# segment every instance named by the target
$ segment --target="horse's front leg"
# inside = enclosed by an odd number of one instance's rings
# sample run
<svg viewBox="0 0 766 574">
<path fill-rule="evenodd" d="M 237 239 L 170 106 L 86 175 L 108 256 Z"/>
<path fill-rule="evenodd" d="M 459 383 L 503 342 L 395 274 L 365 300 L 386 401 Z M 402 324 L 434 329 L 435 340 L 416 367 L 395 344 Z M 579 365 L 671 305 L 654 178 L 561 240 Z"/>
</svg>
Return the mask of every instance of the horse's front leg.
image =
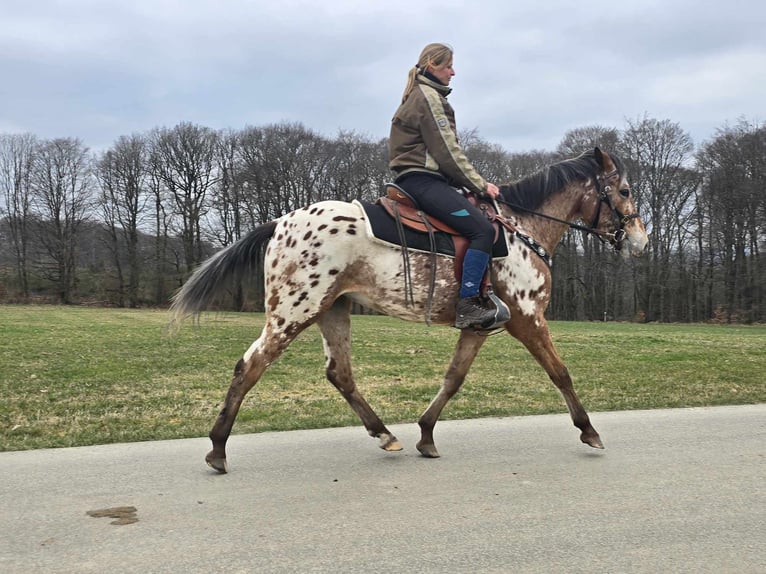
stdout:
<svg viewBox="0 0 766 574">
<path fill-rule="evenodd" d="M 461 333 L 449 367 L 442 386 L 439 392 L 421 416 L 418 422 L 421 430 L 421 438 L 416 447 L 425 458 L 436 458 L 440 456 L 435 446 L 433 438 L 433 429 L 445 405 L 455 395 L 462 385 L 469 370 L 482 345 L 486 339 L 486 335 L 479 334 L 470 329 L 463 329 Z"/>
<path fill-rule="evenodd" d="M 581 430 L 580 440 L 594 448 L 603 449 L 604 447 L 599 435 L 591 424 L 590 420 L 573 387 L 572 380 L 566 367 L 560 358 L 554 346 L 547 323 L 542 317 L 530 317 L 517 315 L 505 326 L 509 333 L 523 343 L 528 350 L 545 370 L 564 398 L 571 416 L 574 425 Z"/>
</svg>

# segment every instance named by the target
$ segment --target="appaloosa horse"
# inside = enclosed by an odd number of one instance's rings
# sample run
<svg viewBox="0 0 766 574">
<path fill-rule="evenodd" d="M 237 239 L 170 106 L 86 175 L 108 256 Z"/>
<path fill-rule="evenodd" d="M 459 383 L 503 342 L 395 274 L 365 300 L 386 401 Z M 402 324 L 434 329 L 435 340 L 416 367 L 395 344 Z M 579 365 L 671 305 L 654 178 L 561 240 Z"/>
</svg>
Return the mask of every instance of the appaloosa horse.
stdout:
<svg viewBox="0 0 766 574">
<path fill-rule="evenodd" d="M 323 338 L 327 378 L 339 390 L 382 449 L 392 452 L 403 448 L 361 395 L 353 378 L 350 360 L 350 307 L 352 300 L 377 311 L 411 321 L 425 321 L 427 311 L 433 324 L 452 326 L 458 290 L 451 257 L 412 251 L 404 262 L 400 250 L 369 237 L 366 213 L 358 202 L 324 201 L 296 210 L 257 228 L 237 242 L 220 251 L 200 266 L 174 297 L 172 308 L 174 322 L 201 311 L 226 287 L 254 265 L 258 247 L 267 243 L 265 254 L 265 324 L 260 335 L 236 365 L 227 396 L 209 435 L 213 446 L 205 461 L 219 473 L 227 472 L 225 446 L 244 396 L 302 330 L 317 322 Z M 508 305 L 512 317 L 502 326 L 528 349 L 562 393 L 575 426 L 581 430 L 581 441 L 595 448 L 604 448 L 573 388 L 571 377 L 554 347 L 544 315 L 551 293 L 550 255 L 571 222 L 582 220 L 590 231 L 609 241 L 624 257 L 641 255 L 649 239 L 639 217 L 621 161 L 597 148 L 578 157 L 556 163 L 521 181 L 502 186 L 499 213 L 509 253 L 492 264 L 493 291 Z M 456 349 L 440 390 L 418 421 L 422 435 L 416 447 L 424 457 L 439 457 L 432 432 L 444 406 L 459 389 L 487 334 L 466 328 L 460 332 Z M 404 268 L 408 267 L 411 285 L 405 291 Z M 434 276 L 431 272 L 433 259 L 437 262 Z"/>
</svg>

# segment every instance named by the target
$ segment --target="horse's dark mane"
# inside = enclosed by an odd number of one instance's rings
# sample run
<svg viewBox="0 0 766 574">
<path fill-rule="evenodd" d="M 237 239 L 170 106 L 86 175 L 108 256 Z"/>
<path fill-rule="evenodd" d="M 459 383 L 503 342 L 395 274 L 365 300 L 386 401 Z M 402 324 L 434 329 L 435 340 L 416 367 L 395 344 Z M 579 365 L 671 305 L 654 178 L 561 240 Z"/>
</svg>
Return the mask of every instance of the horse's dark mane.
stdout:
<svg viewBox="0 0 766 574">
<path fill-rule="evenodd" d="M 596 159 L 594 149 L 586 152 L 577 157 L 561 161 L 550 165 L 537 172 L 518 181 L 500 186 L 500 190 L 504 200 L 512 205 L 531 210 L 536 209 L 551 195 L 559 191 L 571 183 L 595 177 L 600 169 Z M 623 162 L 614 155 L 609 154 L 619 173 L 623 174 Z"/>
</svg>

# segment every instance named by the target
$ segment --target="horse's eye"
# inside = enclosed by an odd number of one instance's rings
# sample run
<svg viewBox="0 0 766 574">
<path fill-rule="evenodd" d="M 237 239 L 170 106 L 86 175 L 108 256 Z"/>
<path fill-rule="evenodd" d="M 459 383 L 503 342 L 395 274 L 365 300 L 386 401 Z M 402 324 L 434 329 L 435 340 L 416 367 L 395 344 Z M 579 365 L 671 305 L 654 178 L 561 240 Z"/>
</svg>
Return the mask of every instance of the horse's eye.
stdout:
<svg viewBox="0 0 766 574">
<path fill-rule="evenodd" d="M 626 189 L 620 189 L 619 191 L 620 195 L 626 198 L 630 197 L 630 189 L 628 188 L 624 188 Z"/>
</svg>

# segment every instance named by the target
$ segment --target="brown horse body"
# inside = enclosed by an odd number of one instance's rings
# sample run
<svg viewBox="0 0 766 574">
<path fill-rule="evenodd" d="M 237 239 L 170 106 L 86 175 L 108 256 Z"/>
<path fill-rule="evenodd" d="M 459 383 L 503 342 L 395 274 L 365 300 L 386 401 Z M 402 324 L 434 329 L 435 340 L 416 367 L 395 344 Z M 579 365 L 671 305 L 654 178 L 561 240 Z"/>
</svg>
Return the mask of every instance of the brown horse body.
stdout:
<svg viewBox="0 0 766 574">
<path fill-rule="evenodd" d="M 399 250 L 368 238 L 364 209 L 353 203 L 326 201 L 302 208 L 262 226 L 209 259 L 192 276 L 175 297 L 172 310 L 176 320 L 203 310 L 219 292 L 252 264 L 256 247 L 268 242 L 264 261 L 266 318 L 262 333 L 238 362 L 225 401 L 210 433 L 213 448 L 205 459 L 217 472 L 227 472 L 225 446 L 242 401 L 269 365 L 275 361 L 300 332 L 316 322 L 322 334 L 326 361 L 326 376 L 356 412 L 370 435 L 379 439 L 379 447 L 389 451 L 401 450 L 401 445 L 362 396 L 352 376 L 350 338 L 350 304 L 355 301 L 386 314 L 412 321 L 424 321 L 428 311 L 433 324 L 453 325 L 457 291 L 451 258 L 438 255 L 434 286 L 429 253 L 410 253 L 411 287 L 405 293 L 403 261 Z M 625 257 L 641 255 L 648 240 L 619 161 L 597 149 L 574 159 L 560 162 L 517 183 L 502 187 L 501 214 L 513 227 L 534 239 L 539 246 L 552 253 L 568 226 L 561 222 L 590 221 L 594 231 L 609 238 Z M 604 446 L 574 390 L 571 377 L 555 349 L 544 316 L 551 295 L 551 271 L 544 260 L 514 234 L 505 231 L 509 255 L 492 263 L 493 290 L 511 310 L 511 319 L 502 326 L 529 350 L 563 395 L 575 426 L 581 430 L 581 441 L 597 449 Z M 426 457 L 439 457 L 433 438 L 433 429 L 445 405 L 461 386 L 472 363 L 486 338 L 486 334 L 467 329 L 461 331 L 441 389 L 420 418 L 421 438 L 416 448 Z M 505 204 L 521 205 L 524 211 L 512 212 Z"/>
</svg>

